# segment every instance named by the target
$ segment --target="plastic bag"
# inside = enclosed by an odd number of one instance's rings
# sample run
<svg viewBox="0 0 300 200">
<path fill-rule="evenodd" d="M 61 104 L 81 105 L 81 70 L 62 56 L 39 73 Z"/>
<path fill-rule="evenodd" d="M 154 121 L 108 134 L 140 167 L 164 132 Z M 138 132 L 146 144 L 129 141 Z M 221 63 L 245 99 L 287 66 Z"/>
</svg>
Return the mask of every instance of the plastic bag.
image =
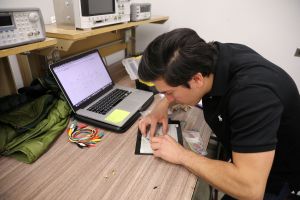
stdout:
<svg viewBox="0 0 300 200">
<path fill-rule="evenodd" d="M 206 148 L 207 148 L 204 144 L 203 139 L 201 137 L 199 132 L 190 130 L 184 130 L 183 132 L 183 136 L 186 142 L 189 146 L 191 150 L 197 153 L 205 156 L 207 153 Z"/>
</svg>

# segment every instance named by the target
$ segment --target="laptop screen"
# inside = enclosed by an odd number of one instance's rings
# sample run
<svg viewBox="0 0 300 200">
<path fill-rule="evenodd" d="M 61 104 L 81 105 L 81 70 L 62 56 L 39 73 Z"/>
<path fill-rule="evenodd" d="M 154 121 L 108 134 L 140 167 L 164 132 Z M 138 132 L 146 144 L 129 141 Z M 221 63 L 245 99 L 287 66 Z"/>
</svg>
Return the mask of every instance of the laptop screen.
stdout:
<svg viewBox="0 0 300 200">
<path fill-rule="evenodd" d="M 72 58 L 69 62 L 62 63 L 60 66 L 56 66 L 53 70 L 66 93 L 70 100 L 72 105 L 76 107 L 107 87 L 112 85 L 112 81 L 101 58 L 100 57 L 99 53 L 95 51 L 91 53 L 73 60 Z"/>
</svg>

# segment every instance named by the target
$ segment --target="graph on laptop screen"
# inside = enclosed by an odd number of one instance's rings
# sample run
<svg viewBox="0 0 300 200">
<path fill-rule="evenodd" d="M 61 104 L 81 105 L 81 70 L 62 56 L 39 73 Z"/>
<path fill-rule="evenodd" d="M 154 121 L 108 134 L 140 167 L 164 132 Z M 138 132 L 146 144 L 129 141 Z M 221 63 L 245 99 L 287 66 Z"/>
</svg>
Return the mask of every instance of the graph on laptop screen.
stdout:
<svg viewBox="0 0 300 200">
<path fill-rule="evenodd" d="M 102 61 L 97 52 L 94 53 L 87 55 L 77 60 L 70 62 L 64 64 L 54 69 L 58 77 L 61 82 L 73 105 L 79 104 L 81 102 L 87 99 L 93 95 L 113 83 Z"/>
</svg>

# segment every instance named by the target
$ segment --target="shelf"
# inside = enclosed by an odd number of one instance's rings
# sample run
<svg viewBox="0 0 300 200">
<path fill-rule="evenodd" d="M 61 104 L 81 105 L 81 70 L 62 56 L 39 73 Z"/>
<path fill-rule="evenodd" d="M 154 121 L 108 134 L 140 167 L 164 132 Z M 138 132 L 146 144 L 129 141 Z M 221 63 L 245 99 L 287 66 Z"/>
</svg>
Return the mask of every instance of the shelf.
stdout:
<svg viewBox="0 0 300 200">
<path fill-rule="evenodd" d="M 44 48 L 56 45 L 57 44 L 57 40 L 54 38 L 45 38 L 47 39 L 43 41 L 30 44 L 19 46 L 11 48 L 0 50 L 0 58 L 12 55 L 20 54 L 21 53 L 30 51 Z"/>
<path fill-rule="evenodd" d="M 84 39 L 88 37 L 119 30 L 133 27 L 146 24 L 153 23 L 157 23 L 161 24 L 168 20 L 170 18 L 166 16 L 154 16 L 150 19 L 136 22 L 130 22 L 118 24 L 102 27 L 97 28 L 89 30 L 77 30 L 72 26 L 58 26 L 54 24 L 48 25 L 46 25 L 46 36 L 49 37 L 60 39 L 71 40 L 80 40 Z"/>
</svg>

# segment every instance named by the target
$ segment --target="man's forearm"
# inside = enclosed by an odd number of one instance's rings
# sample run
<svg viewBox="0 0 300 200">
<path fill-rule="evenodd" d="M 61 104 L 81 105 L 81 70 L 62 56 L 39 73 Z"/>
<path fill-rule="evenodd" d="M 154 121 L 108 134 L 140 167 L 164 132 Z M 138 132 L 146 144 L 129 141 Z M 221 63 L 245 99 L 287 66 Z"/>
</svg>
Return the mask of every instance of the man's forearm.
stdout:
<svg viewBox="0 0 300 200">
<path fill-rule="evenodd" d="M 238 199 L 262 199 L 264 192 L 264 185 L 262 190 L 256 190 L 262 187 L 253 187 L 253 182 L 249 176 L 249 174 L 245 174 L 236 166 L 232 163 L 216 160 L 210 159 L 190 151 L 186 151 L 183 156 L 181 164 L 191 171 L 196 175 L 202 178 L 214 187 Z"/>
</svg>

